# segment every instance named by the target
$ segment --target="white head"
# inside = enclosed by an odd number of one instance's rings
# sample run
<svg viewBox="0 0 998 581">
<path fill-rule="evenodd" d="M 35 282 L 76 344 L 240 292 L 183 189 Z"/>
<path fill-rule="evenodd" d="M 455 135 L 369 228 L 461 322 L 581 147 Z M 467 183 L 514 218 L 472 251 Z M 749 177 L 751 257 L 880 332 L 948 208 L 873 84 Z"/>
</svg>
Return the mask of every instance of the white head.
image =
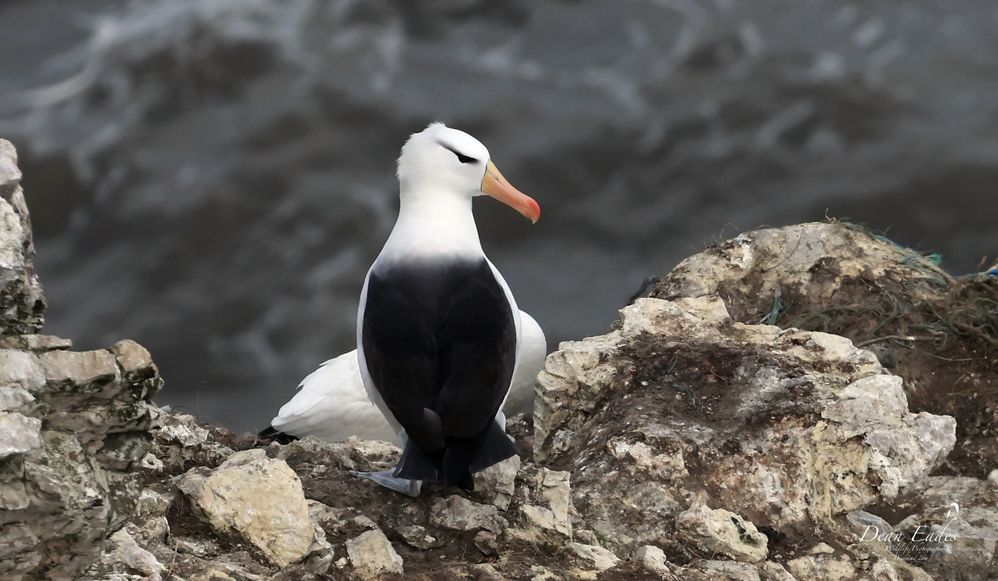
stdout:
<svg viewBox="0 0 998 581">
<path fill-rule="evenodd" d="M 515 209 L 533 222 L 539 220 L 540 208 L 536 202 L 509 184 L 491 161 L 488 149 L 479 141 L 465 132 L 446 127 L 443 123 L 431 123 L 425 130 L 411 135 L 403 146 L 398 162 L 397 172 L 402 197 L 435 197 L 454 196 L 469 198 L 483 194 L 493 197 Z"/>
</svg>

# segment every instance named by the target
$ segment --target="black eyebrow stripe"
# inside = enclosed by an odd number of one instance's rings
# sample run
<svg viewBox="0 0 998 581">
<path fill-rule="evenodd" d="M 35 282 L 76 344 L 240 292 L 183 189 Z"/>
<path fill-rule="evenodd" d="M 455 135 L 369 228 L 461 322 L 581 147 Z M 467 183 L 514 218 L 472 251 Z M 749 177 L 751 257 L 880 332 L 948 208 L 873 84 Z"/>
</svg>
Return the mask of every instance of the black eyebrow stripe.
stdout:
<svg viewBox="0 0 998 581">
<path fill-rule="evenodd" d="M 477 162 L 478 160 L 472 157 L 462 154 L 452 147 L 441 141 L 438 141 L 438 144 L 456 155 L 461 163 L 468 163 Z"/>
</svg>

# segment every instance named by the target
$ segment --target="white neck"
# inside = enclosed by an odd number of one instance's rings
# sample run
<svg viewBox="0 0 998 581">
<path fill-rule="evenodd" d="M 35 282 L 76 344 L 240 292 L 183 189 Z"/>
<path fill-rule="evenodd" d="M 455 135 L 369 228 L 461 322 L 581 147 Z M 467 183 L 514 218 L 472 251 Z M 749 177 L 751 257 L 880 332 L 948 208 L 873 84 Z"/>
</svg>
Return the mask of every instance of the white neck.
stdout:
<svg viewBox="0 0 998 581">
<path fill-rule="evenodd" d="M 466 195 L 442 191 L 428 192 L 403 187 L 400 197 L 400 213 L 394 228 L 379 257 L 377 262 L 427 258 L 474 258 L 484 256 L 472 210 L 472 199 Z"/>
</svg>

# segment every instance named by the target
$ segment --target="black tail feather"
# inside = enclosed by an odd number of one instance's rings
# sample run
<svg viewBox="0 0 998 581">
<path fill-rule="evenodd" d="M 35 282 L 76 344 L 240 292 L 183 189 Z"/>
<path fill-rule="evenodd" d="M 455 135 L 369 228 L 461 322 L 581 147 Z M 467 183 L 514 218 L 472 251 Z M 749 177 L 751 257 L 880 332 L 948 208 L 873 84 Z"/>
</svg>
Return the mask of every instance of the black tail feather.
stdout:
<svg viewBox="0 0 998 581">
<path fill-rule="evenodd" d="M 478 435 L 472 438 L 447 438 L 444 449 L 429 453 L 422 450 L 411 440 L 407 442 L 401 458 L 394 473 L 396 477 L 433 482 L 442 482 L 449 486 L 456 486 L 469 491 L 474 491 L 473 474 L 516 455 L 517 451 L 514 444 L 497 422 L 493 421 L 489 426 Z"/>
<path fill-rule="evenodd" d="M 449 440 L 443 458 L 443 471 L 445 484 L 457 486 L 468 491 L 474 491 L 473 474 L 516 455 L 516 447 L 497 422 L 493 421 L 488 428 L 475 438 Z"/>
<path fill-rule="evenodd" d="M 394 472 L 395 477 L 413 480 L 436 482 L 442 480 L 441 473 L 443 450 L 431 453 L 426 453 L 417 446 L 414 441 L 409 440 L 406 444 L 401 457 Z"/>
</svg>

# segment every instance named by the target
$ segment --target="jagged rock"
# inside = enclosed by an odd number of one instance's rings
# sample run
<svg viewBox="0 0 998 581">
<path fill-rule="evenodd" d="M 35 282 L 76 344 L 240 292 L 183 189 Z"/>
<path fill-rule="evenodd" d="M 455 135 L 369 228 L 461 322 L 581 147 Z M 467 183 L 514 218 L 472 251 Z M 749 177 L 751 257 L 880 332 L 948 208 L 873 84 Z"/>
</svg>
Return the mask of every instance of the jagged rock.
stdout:
<svg viewBox="0 0 998 581">
<path fill-rule="evenodd" d="M 839 334 L 874 352 L 891 372 L 904 378 L 912 410 L 954 416 L 957 420 L 957 446 L 946 462 L 949 473 L 984 478 L 986 470 L 998 466 L 998 446 L 994 446 L 995 410 L 998 406 L 998 360 L 995 356 L 998 337 L 995 314 L 998 309 L 998 277 L 988 273 L 954 279 L 937 266 L 938 257 L 927 257 L 854 225 L 833 222 L 804 224 L 746 232 L 685 259 L 651 289 L 650 295 L 661 300 L 720 295 L 734 321 L 752 324 L 761 323 Z"/>
<path fill-rule="evenodd" d="M 568 472 L 530 466 L 519 475 L 522 485 L 519 489 L 523 496 L 519 499 L 518 507 L 520 526 L 506 531 L 509 536 L 532 542 L 549 541 L 559 543 L 572 538 L 573 530 L 571 518 L 572 510 L 570 476 Z"/>
<path fill-rule="evenodd" d="M 996 569 L 996 548 L 998 544 L 998 486 L 991 482 L 974 478 L 939 476 L 923 479 L 906 489 L 903 498 L 893 506 L 893 511 L 909 515 L 890 528 L 892 549 L 894 553 L 916 563 L 928 572 L 941 578 L 946 577 L 964 579 L 988 579 Z"/>
<path fill-rule="evenodd" d="M 475 503 L 465 498 L 456 495 L 452 495 L 445 498 L 434 499 L 430 514 L 430 520 L 434 525 L 453 530 L 470 531 L 482 529 L 495 533 L 505 529 L 505 521 L 499 516 L 495 506 Z"/>
<path fill-rule="evenodd" d="M 397 531 L 407 544 L 417 549 L 428 550 L 442 545 L 442 542 L 430 534 L 425 527 L 418 525 L 409 525 L 399 527 Z"/>
<path fill-rule="evenodd" d="M 165 567 L 154 555 L 141 547 L 126 529 L 121 529 L 110 536 L 106 550 L 101 556 L 99 563 L 88 570 L 88 575 L 94 577 L 98 576 L 107 577 L 132 573 L 140 574 L 142 578 L 152 581 L 159 581 L 162 577 Z"/>
<path fill-rule="evenodd" d="M 359 577 L 365 579 L 374 579 L 386 574 L 403 574 L 403 558 L 395 551 L 390 542 L 380 529 L 369 530 L 346 542 L 346 550 L 351 563 Z"/>
<path fill-rule="evenodd" d="M 176 475 L 185 472 L 193 465 L 214 467 L 220 464 L 235 451 L 231 448 L 213 438 L 210 431 L 199 423 L 194 416 L 183 413 L 169 413 L 162 415 L 153 427 L 152 434 L 156 452 L 154 465 L 159 464 L 167 474 Z"/>
<path fill-rule="evenodd" d="M 0 535 L 0 576 L 5 579 L 36 578 L 72 578 L 98 558 L 104 540 L 120 528 L 133 512 L 141 486 L 136 464 L 150 449 L 149 428 L 159 411 L 148 400 L 163 383 L 148 353 L 143 377 L 128 376 L 109 349 L 72 353 L 70 340 L 40 334 L 46 304 L 32 264 L 34 253 L 30 223 L 12 145 L 0 138 L 0 386 Z M 123 559 L 138 555 L 122 534 L 114 537 Z"/>
<path fill-rule="evenodd" d="M 838 336 L 732 322 L 718 297 L 672 300 L 642 299 L 622 310 L 619 326 L 608 335 L 562 344 L 541 373 L 535 415 L 535 453 L 550 463 L 572 466 L 573 500 L 581 518 L 610 546 L 654 544 L 676 547 L 667 526 L 695 495 L 780 531 L 807 531 L 837 515 L 895 495 L 899 489 L 937 466 L 954 443 L 953 418 L 907 412 L 899 382 L 886 374 L 874 356 Z M 874 423 L 866 411 L 873 407 L 881 413 Z"/>
<path fill-rule="evenodd" d="M 756 562 L 764 560 L 768 553 L 768 538 L 758 531 L 753 523 L 732 512 L 722 509 L 711 509 L 705 505 L 697 504 L 677 516 L 676 525 L 682 537 L 709 551 L 723 555 L 739 561 Z"/>
<path fill-rule="evenodd" d="M 12 143 L 0 138 L 0 335 L 20 335 L 37 333 L 43 324 L 45 304 L 41 286 L 35 273 L 33 264 L 34 250 L 30 219 L 20 183 L 22 175 L 17 165 L 17 155 Z"/>
<path fill-rule="evenodd" d="M 275 565 L 282 567 L 302 559 L 325 542 L 324 538 L 316 540 L 314 526 L 309 516 L 309 508 L 304 496 L 299 478 L 283 460 L 269 459 L 264 450 L 254 449 L 235 453 L 215 470 L 207 473 L 199 468 L 188 472 L 177 483 L 178 488 L 187 496 L 209 524 L 221 534 L 237 536 L 258 549 Z"/>
<path fill-rule="evenodd" d="M 501 510 L 507 509 L 515 489 L 515 480 L 522 463 L 519 456 L 514 456 L 474 475 L 476 495 L 486 499 L 490 503 L 494 505 Z"/>
<path fill-rule="evenodd" d="M 0 528 L 0 577 L 16 579 L 42 570 L 51 578 L 71 578 L 100 555 L 102 540 L 121 527 L 134 510 L 140 487 L 140 475 L 133 469 L 151 447 L 148 430 L 158 413 L 148 400 L 162 382 L 152 366 L 150 376 L 142 379 L 125 378 L 111 353 L 105 350 L 78 353 L 49 349 L 56 341 L 8 341 L 6 345 L 36 347 L 37 351 L 0 349 L 0 384 L 6 411 L 0 413 L 0 464 L 0 500 L 5 512 Z"/>
</svg>

